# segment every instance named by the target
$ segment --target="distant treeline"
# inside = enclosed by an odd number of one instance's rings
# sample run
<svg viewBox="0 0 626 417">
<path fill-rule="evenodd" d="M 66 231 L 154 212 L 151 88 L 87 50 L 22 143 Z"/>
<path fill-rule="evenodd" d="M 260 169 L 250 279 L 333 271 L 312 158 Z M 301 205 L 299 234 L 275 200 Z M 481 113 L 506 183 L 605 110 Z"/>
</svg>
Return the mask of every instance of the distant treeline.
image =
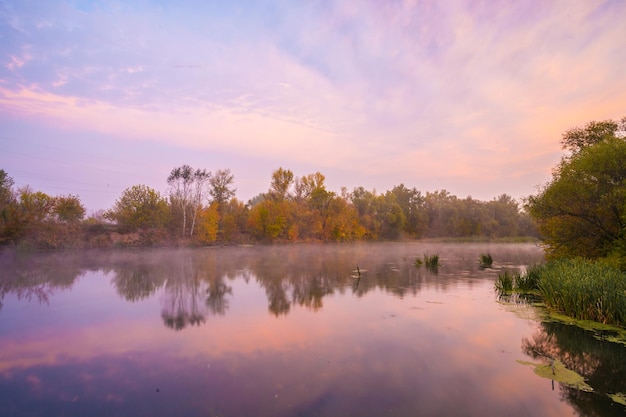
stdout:
<svg viewBox="0 0 626 417">
<path fill-rule="evenodd" d="M 185 244 L 205 245 L 268 242 L 387 240 L 430 238 L 511 238 L 537 236 L 535 227 L 529 216 L 512 197 L 504 194 L 490 201 L 456 197 L 444 190 L 424 193 L 400 184 L 382 194 L 359 187 L 349 191 L 343 187 L 339 194 L 326 189 L 324 175 L 317 173 L 295 178 L 292 171 L 280 168 L 272 173 L 269 189 L 245 203 L 235 198 L 234 178 L 229 169 L 210 172 L 185 165 L 172 170 L 167 180 L 168 192 L 164 195 L 145 185 L 136 185 L 124 190 L 111 209 L 94 213 L 86 218 L 86 210 L 77 195 L 53 196 L 26 187 L 15 189 L 13 180 L 4 170 L 0 170 L 0 244 L 36 249 L 124 246 L 151 246 Z"/>
</svg>

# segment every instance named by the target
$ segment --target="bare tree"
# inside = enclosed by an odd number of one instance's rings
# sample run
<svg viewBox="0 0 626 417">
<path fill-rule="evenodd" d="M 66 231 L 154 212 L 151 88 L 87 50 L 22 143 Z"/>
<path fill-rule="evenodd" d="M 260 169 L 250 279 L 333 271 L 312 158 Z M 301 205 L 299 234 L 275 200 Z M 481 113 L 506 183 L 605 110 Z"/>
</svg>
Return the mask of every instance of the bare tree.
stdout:
<svg viewBox="0 0 626 417">
<path fill-rule="evenodd" d="M 197 169 L 194 173 L 193 178 L 194 178 L 192 198 L 193 199 L 192 210 L 192 222 L 190 232 L 190 236 L 193 234 L 195 227 L 197 215 L 198 212 L 202 206 L 202 204 L 206 197 L 207 182 L 210 182 L 211 178 L 211 173 L 204 170 Z"/>
<path fill-rule="evenodd" d="M 198 210 L 201 208 L 203 200 L 206 198 L 206 184 L 211 180 L 211 173 L 205 170 L 195 169 L 188 165 L 183 165 L 172 170 L 167 180 L 170 187 L 170 198 L 172 202 L 180 207 L 182 216 L 182 234 L 184 237 L 187 233 L 187 217 L 191 215 L 191 226 L 189 230 L 189 236 L 193 235 Z"/>
<path fill-rule="evenodd" d="M 170 187 L 170 197 L 173 204 L 177 204 L 180 208 L 182 212 L 182 235 L 185 236 L 186 232 L 186 227 L 187 213 L 191 200 L 191 195 L 193 179 L 193 169 L 188 165 L 183 165 L 180 167 L 174 168 L 171 172 L 167 180 L 168 184 Z"/>
</svg>

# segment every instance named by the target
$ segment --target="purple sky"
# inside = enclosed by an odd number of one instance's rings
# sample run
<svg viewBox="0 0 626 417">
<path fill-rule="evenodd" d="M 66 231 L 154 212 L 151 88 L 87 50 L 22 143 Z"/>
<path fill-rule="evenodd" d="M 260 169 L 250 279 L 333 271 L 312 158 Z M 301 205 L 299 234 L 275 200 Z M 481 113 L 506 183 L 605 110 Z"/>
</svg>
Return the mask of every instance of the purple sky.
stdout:
<svg viewBox="0 0 626 417">
<path fill-rule="evenodd" d="M 534 194 L 563 154 L 559 142 L 564 130 L 594 120 L 618 119 L 626 115 L 626 1 L 306 1 L 290 2 L 240 1 L 56 1 L 0 0 L 0 166 L 21 186 L 28 184 L 49 194 L 78 194 L 89 210 L 110 208 L 126 187 L 143 183 L 165 193 L 170 169 L 185 164 L 213 171 L 228 168 L 234 173 L 238 199 L 245 201 L 268 189 L 272 171 L 282 166 L 300 176 L 321 171 L 331 191 L 359 186 L 383 192 L 401 183 L 424 192 L 445 189 L 457 196 L 489 200 L 503 193 L 519 198 Z"/>
</svg>

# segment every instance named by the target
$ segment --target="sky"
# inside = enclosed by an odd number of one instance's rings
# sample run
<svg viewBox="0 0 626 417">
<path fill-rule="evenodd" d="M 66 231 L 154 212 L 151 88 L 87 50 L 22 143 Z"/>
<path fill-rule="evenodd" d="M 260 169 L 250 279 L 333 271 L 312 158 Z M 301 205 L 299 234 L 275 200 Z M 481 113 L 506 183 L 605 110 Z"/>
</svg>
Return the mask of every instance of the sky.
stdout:
<svg viewBox="0 0 626 417">
<path fill-rule="evenodd" d="M 272 172 L 282 166 L 299 177 L 321 171 L 331 192 L 362 187 L 382 193 L 401 183 L 424 193 L 444 189 L 454 195 L 488 201 L 504 193 L 518 199 L 537 193 L 563 155 L 560 143 L 562 132 L 593 120 L 621 119 L 626 113 L 626 2 L 622 0 L 551 0 L 421 1 L 417 0 L 307 1 L 176 1 L 0 0 L 0 165 L 19 187 L 27 185 L 51 195 L 78 195 L 89 211 L 111 208 L 124 189 L 142 183 L 166 194 L 169 171 L 184 164 L 210 171 L 231 169 L 237 198 L 245 202 L 268 189 Z"/>
</svg>

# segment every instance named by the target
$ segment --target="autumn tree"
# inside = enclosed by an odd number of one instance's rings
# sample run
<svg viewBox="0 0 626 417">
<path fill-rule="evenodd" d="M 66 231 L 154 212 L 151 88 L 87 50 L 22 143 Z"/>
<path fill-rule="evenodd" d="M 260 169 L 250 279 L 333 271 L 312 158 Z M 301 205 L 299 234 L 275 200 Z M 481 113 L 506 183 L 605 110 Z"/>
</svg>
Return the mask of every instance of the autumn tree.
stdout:
<svg viewBox="0 0 626 417">
<path fill-rule="evenodd" d="M 84 218 L 86 211 L 78 196 L 70 195 L 66 196 L 59 196 L 55 199 L 53 212 L 59 221 L 67 223 L 76 223 Z"/>
<path fill-rule="evenodd" d="M 578 130 L 566 132 L 564 143 L 574 143 L 573 154 L 563 159 L 553 172 L 552 180 L 546 184 L 538 194 L 528 199 L 527 206 L 548 248 L 549 255 L 556 257 L 581 256 L 587 258 L 609 257 L 622 267 L 626 267 L 626 139 L 613 127 L 618 123 L 602 122 L 601 124 L 591 121 L 583 131 L 601 132 L 590 139 L 578 139 L 582 136 Z"/>
<path fill-rule="evenodd" d="M 199 209 L 197 229 L 195 239 L 202 244 L 209 244 L 215 242 L 218 237 L 218 226 L 219 214 L 217 209 L 217 205 L 213 204 Z"/>
<path fill-rule="evenodd" d="M 364 227 L 360 224 L 357 210 L 349 202 L 346 198 L 338 196 L 334 196 L 331 200 L 328 208 L 329 214 L 324 226 L 324 240 L 329 241 L 343 242 L 357 240 L 363 238 L 366 231 Z"/>
<path fill-rule="evenodd" d="M 380 231 L 380 223 L 377 216 L 378 208 L 378 197 L 375 191 L 370 191 L 361 186 L 353 188 L 355 189 L 350 193 L 349 198 L 352 204 L 357 211 L 359 216 L 360 222 L 365 229 L 365 236 L 371 239 L 377 239 Z"/>
<path fill-rule="evenodd" d="M 284 201 L 275 201 L 270 199 L 262 201 L 251 208 L 248 217 L 248 225 L 252 234 L 258 239 L 271 241 L 281 238 L 287 239 L 288 233 L 288 223 L 290 216 L 289 205 Z"/>
<path fill-rule="evenodd" d="M 242 239 L 247 228 L 248 210 L 247 206 L 242 202 L 235 198 L 230 198 L 232 199 L 222 206 L 221 218 L 221 240 L 228 242 L 234 242 Z"/>
<path fill-rule="evenodd" d="M 289 190 L 292 184 L 294 179 L 294 175 L 292 171 L 281 168 L 273 172 L 271 182 L 270 188 L 269 195 L 273 198 L 280 201 L 284 200 L 289 197 Z"/>
<path fill-rule="evenodd" d="M 161 196 L 159 192 L 145 185 L 135 185 L 123 191 L 121 197 L 114 202 L 114 207 L 106 213 L 107 218 L 116 221 L 119 226 L 126 227 L 132 230 L 137 229 L 160 228 L 165 227 L 169 219 L 169 207 L 166 200 Z"/>
</svg>

